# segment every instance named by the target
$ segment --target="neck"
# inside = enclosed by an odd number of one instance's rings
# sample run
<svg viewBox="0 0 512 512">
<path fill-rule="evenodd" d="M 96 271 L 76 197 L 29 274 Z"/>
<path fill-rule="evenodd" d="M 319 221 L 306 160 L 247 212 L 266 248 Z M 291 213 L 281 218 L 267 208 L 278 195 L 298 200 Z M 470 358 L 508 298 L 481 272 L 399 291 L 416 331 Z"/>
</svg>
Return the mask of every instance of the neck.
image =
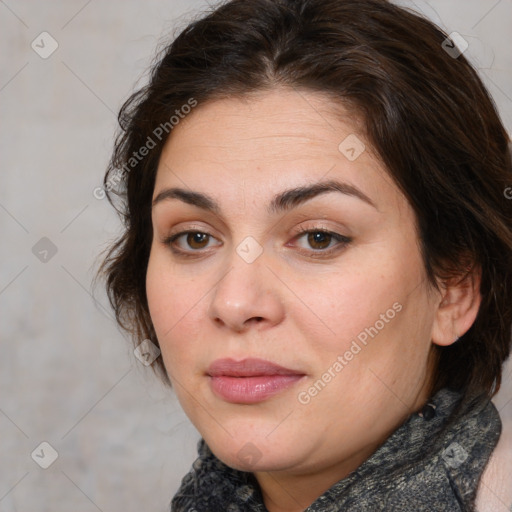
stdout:
<svg viewBox="0 0 512 512">
<path fill-rule="evenodd" d="M 376 443 L 339 464 L 334 467 L 329 467 L 313 473 L 293 474 L 284 473 L 280 471 L 260 472 L 255 472 L 254 475 L 260 487 L 266 508 L 270 512 L 302 512 L 333 485 L 356 469 L 363 462 L 377 449 L 380 443 Z"/>
</svg>

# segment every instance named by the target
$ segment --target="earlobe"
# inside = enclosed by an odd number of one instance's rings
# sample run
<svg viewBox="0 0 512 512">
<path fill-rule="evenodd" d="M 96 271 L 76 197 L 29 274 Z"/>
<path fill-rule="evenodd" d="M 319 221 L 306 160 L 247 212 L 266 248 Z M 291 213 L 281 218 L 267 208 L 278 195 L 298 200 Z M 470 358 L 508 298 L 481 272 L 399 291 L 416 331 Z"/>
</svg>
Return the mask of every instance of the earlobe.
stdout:
<svg viewBox="0 0 512 512">
<path fill-rule="evenodd" d="M 470 328 L 473 324 L 477 316 L 481 302 L 480 284 L 481 282 L 481 272 L 480 268 L 474 267 L 472 271 L 465 276 L 464 279 L 453 280 L 448 283 L 444 283 L 442 290 L 442 295 L 436 311 L 433 325 L 431 338 L 433 343 L 442 346 L 448 346 L 458 341 Z"/>
</svg>

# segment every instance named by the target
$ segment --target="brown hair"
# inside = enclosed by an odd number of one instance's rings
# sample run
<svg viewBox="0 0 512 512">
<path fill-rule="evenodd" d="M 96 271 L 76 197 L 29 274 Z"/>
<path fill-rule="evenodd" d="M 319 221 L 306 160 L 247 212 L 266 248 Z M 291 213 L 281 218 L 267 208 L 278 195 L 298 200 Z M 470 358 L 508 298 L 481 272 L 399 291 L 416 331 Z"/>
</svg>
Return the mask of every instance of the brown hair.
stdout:
<svg viewBox="0 0 512 512">
<path fill-rule="evenodd" d="M 465 277 L 472 268 L 480 267 L 482 302 L 475 323 L 454 345 L 432 348 L 438 353 L 432 393 L 443 387 L 483 390 L 492 396 L 500 388 L 502 367 L 511 349 L 512 305 L 512 204 L 506 193 L 512 182 L 512 162 L 507 146 L 508 138 L 493 101 L 473 68 L 463 56 L 447 51 L 453 44 L 443 44 L 448 36 L 430 21 L 384 0 L 231 0 L 190 24 L 165 48 L 153 68 L 148 84 L 129 98 L 119 112 L 120 131 L 104 181 L 109 201 L 116 207 L 124 222 L 124 233 L 109 249 L 97 275 L 105 275 L 108 294 L 119 325 L 131 333 L 136 344 L 147 338 L 158 345 L 147 305 L 145 279 L 152 238 L 151 204 L 158 161 L 167 136 L 172 136 L 171 116 L 185 111 L 183 106 L 250 94 L 280 85 L 319 92 L 363 118 L 366 138 L 377 152 L 397 186 L 404 192 L 415 212 L 424 263 L 429 281 L 436 287 L 435 278 Z M 152 364 L 166 382 L 170 384 L 161 357 Z"/>
</svg>

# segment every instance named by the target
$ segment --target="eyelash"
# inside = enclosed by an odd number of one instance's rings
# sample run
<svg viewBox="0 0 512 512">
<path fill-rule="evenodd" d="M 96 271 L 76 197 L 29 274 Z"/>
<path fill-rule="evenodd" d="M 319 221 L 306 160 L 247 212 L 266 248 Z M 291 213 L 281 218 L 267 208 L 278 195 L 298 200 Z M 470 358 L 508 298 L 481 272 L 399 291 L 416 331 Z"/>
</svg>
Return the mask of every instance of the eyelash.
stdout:
<svg viewBox="0 0 512 512">
<path fill-rule="evenodd" d="M 310 250 L 308 255 L 314 258 L 328 257 L 347 246 L 352 242 L 352 238 L 321 228 L 312 229 L 302 228 L 294 235 L 293 240 L 298 239 L 307 234 L 313 234 L 320 233 L 329 235 L 338 243 L 333 247 L 329 249 Z M 174 254 L 187 258 L 199 257 L 204 254 L 205 251 L 201 250 L 195 250 L 189 251 L 177 248 L 175 245 L 176 240 L 185 235 L 194 234 L 199 234 L 214 238 L 213 236 L 206 232 L 195 230 L 187 230 L 169 236 L 162 240 L 163 244 L 169 247 Z"/>
<path fill-rule="evenodd" d="M 328 249 L 312 250 L 310 252 L 311 256 L 316 257 L 327 257 L 338 251 L 342 249 L 351 243 L 352 239 L 349 237 L 321 228 L 300 228 L 298 232 L 294 236 L 294 240 L 300 238 L 306 234 L 313 234 L 320 233 L 331 236 L 333 240 L 338 243 L 332 247 Z"/>
</svg>

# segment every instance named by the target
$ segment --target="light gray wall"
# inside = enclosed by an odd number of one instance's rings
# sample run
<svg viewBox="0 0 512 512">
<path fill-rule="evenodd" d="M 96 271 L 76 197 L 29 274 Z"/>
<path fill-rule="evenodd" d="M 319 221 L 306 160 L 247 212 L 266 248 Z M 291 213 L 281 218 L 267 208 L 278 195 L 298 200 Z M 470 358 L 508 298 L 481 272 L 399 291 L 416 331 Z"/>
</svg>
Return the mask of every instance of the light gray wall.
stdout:
<svg viewBox="0 0 512 512">
<path fill-rule="evenodd" d="M 176 400 L 133 355 L 130 346 L 117 330 L 104 295 L 98 293 L 99 304 L 91 299 L 91 281 L 99 253 L 119 230 L 119 223 L 107 201 L 94 198 L 93 191 L 101 182 L 116 127 L 116 112 L 150 62 L 160 37 L 186 25 L 192 10 L 207 7 L 205 0 L 139 1 L 116 1 L 83 0 L 46 2 L 5 0 L 0 3 L 1 72 L 0 79 L 0 236 L 0 512 L 64 512 L 164 510 L 194 458 L 198 435 L 182 412 Z M 436 0 L 428 3 L 417 1 L 416 6 L 449 31 L 457 31 L 470 43 L 466 54 L 477 64 L 510 132 L 512 128 L 512 0 Z M 512 378 L 509 364 L 505 384 L 495 401 L 511 432 L 512 416 Z M 58 452 L 58 459 L 46 470 L 33 461 L 50 461 L 51 452 L 47 446 L 35 450 L 45 440 Z M 39 53 L 50 52 L 52 41 L 42 33 L 46 31 L 58 42 L 58 49 L 45 60 L 30 47 L 33 40 Z"/>
</svg>

